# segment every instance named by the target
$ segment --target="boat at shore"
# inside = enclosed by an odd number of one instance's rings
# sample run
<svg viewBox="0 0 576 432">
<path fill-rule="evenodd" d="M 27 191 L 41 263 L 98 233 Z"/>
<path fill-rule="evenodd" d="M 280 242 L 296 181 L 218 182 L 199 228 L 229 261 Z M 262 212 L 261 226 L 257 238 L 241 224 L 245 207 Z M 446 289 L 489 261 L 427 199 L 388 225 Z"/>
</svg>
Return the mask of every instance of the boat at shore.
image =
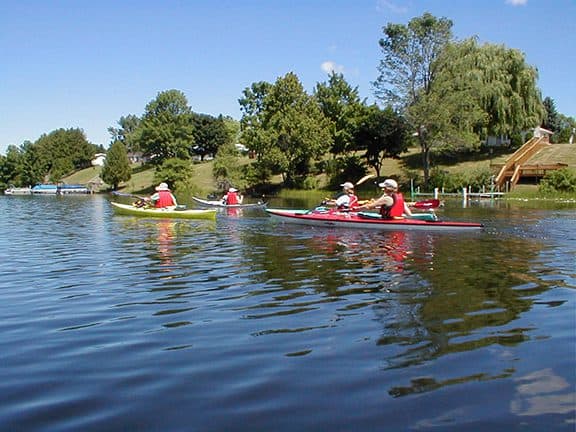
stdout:
<svg viewBox="0 0 576 432">
<path fill-rule="evenodd" d="M 483 224 L 472 222 L 449 221 L 439 220 L 434 217 L 420 217 L 400 219 L 381 219 L 378 215 L 373 213 L 353 212 L 342 212 L 330 210 L 272 209 L 265 209 L 272 219 L 282 222 L 321 227 L 332 227 L 353 228 L 387 230 L 428 230 L 439 231 L 462 230 L 468 231 L 483 229 Z"/>
<path fill-rule="evenodd" d="M 5 190 L 4 189 L 4 194 L 7 195 L 31 195 L 32 191 L 30 187 L 20 187 L 10 186 L 10 187 Z"/>
<path fill-rule="evenodd" d="M 217 211 L 216 209 L 180 209 L 179 207 L 161 208 L 160 209 L 156 208 L 136 207 L 130 204 L 126 204 L 111 202 L 114 209 L 117 214 L 143 217 L 166 218 L 191 219 L 202 219 L 215 220 Z"/>
<path fill-rule="evenodd" d="M 58 190 L 58 186 L 55 184 L 38 184 L 34 186 L 33 186 L 31 190 L 32 194 L 43 195 L 56 195 Z"/>
<path fill-rule="evenodd" d="M 263 202 L 252 203 L 234 204 L 229 205 L 222 202 L 222 200 L 207 200 L 192 196 L 193 200 L 203 206 L 208 207 L 231 208 L 262 208 L 266 207 L 267 203 Z"/>
<path fill-rule="evenodd" d="M 87 194 L 91 193 L 90 189 L 89 189 L 85 186 L 77 184 L 62 184 L 58 186 L 57 193 L 61 195 L 72 194 Z"/>
</svg>

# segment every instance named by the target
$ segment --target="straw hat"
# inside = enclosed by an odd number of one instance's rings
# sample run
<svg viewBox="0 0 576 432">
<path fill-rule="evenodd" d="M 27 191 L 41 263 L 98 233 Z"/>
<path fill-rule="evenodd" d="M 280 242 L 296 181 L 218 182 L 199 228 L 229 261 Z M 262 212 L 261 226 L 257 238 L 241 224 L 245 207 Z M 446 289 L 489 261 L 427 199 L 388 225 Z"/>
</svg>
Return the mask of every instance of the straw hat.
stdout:
<svg viewBox="0 0 576 432">
<path fill-rule="evenodd" d="M 165 191 L 169 190 L 167 183 L 162 182 L 154 189 L 157 191 Z"/>
<path fill-rule="evenodd" d="M 381 188 L 393 190 L 397 190 L 398 189 L 398 185 L 396 181 L 392 179 L 386 179 L 385 181 L 379 184 L 380 189 Z"/>
<path fill-rule="evenodd" d="M 354 189 L 354 185 L 350 182 L 346 182 L 340 185 L 341 186 L 345 189 Z"/>
</svg>

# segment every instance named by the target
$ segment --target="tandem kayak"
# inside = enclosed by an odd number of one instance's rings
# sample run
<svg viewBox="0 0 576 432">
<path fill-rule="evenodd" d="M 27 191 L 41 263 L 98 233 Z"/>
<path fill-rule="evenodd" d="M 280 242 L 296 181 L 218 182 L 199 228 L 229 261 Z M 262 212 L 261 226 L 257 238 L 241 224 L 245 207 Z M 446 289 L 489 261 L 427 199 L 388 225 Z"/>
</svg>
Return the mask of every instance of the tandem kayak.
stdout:
<svg viewBox="0 0 576 432">
<path fill-rule="evenodd" d="M 128 204 L 123 204 L 114 202 L 110 202 L 118 214 L 144 217 L 167 218 L 192 219 L 209 219 L 214 220 L 216 217 L 216 209 L 188 209 L 166 208 L 157 209 L 155 208 L 141 208 Z"/>
<path fill-rule="evenodd" d="M 315 210 L 273 209 L 264 209 L 274 220 L 283 222 L 322 227 L 335 227 L 389 230 L 475 230 L 482 229 L 483 225 L 479 223 L 436 220 L 428 220 L 415 218 L 396 220 L 381 219 L 372 213 L 339 212 L 335 211 Z"/>
<path fill-rule="evenodd" d="M 267 203 L 260 202 L 256 203 L 235 204 L 229 205 L 224 203 L 220 200 L 207 200 L 192 196 L 192 199 L 196 202 L 204 206 L 210 207 L 229 208 L 261 208 L 266 207 Z"/>
</svg>

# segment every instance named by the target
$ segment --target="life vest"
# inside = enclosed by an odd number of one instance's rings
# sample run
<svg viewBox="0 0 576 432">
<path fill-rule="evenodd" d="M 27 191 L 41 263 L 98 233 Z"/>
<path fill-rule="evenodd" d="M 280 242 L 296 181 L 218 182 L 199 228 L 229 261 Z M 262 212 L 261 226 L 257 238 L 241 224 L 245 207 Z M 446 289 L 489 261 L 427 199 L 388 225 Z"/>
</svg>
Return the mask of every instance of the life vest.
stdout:
<svg viewBox="0 0 576 432">
<path fill-rule="evenodd" d="M 342 196 L 346 195 L 348 198 L 348 202 L 338 206 L 337 210 L 351 210 L 356 207 L 358 206 L 358 198 L 355 194 L 350 194 L 342 193 L 337 196 L 336 200 L 340 199 Z"/>
<path fill-rule="evenodd" d="M 390 207 L 382 206 L 380 209 L 380 213 L 384 219 L 392 219 L 403 218 L 404 208 L 404 199 L 402 193 L 392 193 L 391 196 L 393 200 L 393 205 Z"/>
<path fill-rule="evenodd" d="M 155 208 L 160 208 L 173 206 L 176 204 L 175 203 L 170 192 L 170 191 L 165 190 L 157 191 L 159 198 L 155 203 Z"/>
<path fill-rule="evenodd" d="M 348 207 L 349 209 L 353 209 L 358 206 L 358 198 L 356 195 L 352 194 L 353 195 L 349 195 L 349 202 Z"/>
<path fill-rule="evenodd" d="M 229 205 L 234 205 L 239 204 L 238 196 L 236 192 L 228 192 L 226 196 L 226 204 Z"/>
</svg>

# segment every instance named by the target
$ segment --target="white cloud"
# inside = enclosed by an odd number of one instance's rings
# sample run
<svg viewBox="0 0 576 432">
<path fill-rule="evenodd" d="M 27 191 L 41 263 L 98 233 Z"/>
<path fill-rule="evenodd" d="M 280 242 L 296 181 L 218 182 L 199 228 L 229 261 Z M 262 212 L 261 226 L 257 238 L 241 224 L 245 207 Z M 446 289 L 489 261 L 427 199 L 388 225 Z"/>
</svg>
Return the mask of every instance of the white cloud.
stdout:
<svg viewBox="0 0 576 432">
<path fill-rule="evenodd" d="M 321 64 L 321 68 L 325 73 L 329 74 L 333 72 L 339 73 L 343 73 L 344 71 L 344 66 L 336 64 L 335 62 L 331 61 L 326 61 Z"/>
<path fill-rule="evenodd" d="M 400 6 L 396 4 L 389 0 L 377 0 L 377 4 L 376 7 L 377 11 L 390 11 L 394 13 L 398 13 L 402 14 L 407 12 L 409 8 L 402 6 Z"/>
<path fill-rule="evenodd" d="M 527 4 L 528 0 L 506 0 L 506 4 L 509 4 L 513 6 L 523 6 Z"/>
</svg>

